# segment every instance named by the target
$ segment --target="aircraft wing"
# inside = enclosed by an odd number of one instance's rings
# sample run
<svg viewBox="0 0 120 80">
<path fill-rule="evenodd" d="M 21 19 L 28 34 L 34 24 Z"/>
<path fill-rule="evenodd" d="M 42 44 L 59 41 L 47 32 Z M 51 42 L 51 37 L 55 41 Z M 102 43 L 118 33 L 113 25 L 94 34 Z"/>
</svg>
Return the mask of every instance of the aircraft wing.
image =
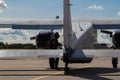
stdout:
<svg viewBox="0 0 120 80">
<path fill-rule="evenodd" d="M 32 29 L 32 30 L 36 29 L 34 30 L 38 29 L 36 30 L 41 29 L 59 29 L 63 28 L 63 21 L 62 20 L 54 19 L 47 19 L 45 20 L 41 19 L 43 20 L 37 19 L 0 19 L 0 28 L 5 28 L 20 29 Z"/>
<path fill-rule="evenodd" d="M 6 18 L 2 18 L 1 20 L 0 18 L 0 28 L 5 28 L 20 29 L 59 29 L 63 28 L 63 20 L 59 19 L 15 19 L 9 18 L 11 19 Z M 94 29 L 120 29 L 120 19 L 76 19 L 72 20 L 72 23 L 76 23 L 80 24 L 81 22 L 86 23 L 92 23 L 94 27 Z"/>
</svg>

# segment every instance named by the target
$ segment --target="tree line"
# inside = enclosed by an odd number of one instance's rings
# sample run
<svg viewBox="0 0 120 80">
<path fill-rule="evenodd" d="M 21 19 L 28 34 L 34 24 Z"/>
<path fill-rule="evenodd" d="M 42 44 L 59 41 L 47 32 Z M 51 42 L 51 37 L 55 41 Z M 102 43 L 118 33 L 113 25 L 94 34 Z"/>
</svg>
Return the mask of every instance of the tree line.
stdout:
<svg viewBox="0 0 120 80">
<path fill-rule="evenodd" d="M 36 49 L 36 46 L 35 45 L 30 43 L 24 44 L 20 43 L 16 44 L 11 44 L 0 42 L 0 49 Z"/>
</svg>

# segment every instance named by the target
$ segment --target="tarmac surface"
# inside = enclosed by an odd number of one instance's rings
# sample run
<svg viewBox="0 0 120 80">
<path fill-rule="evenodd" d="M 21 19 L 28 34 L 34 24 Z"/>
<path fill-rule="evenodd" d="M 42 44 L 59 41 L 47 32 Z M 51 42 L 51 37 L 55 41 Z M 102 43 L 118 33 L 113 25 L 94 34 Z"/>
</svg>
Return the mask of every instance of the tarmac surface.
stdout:
<svg viewBox="0 0 120 80">
<path fill-rule="evenodd" d="M 0 80 L 120 80 L 120 63 L 119 61 L 118 68 L 119 69 L 113 69 L 112 66 L 111 62 L 111 58 L 103 59 L 101 58 L 97 58 L 92 60 L 94 61 L 88 64 L 71 64 L 69 65 L 70 69 L 70 71 L 68 75 L 64 75 L 64 63 L 61 61 L 60 60 L 59 67 L 61 69 L 55 70 L 49 69 L 48 59 L 30 60 L 29 59 L 23 60 L 0 60 Z"/>
</svg>

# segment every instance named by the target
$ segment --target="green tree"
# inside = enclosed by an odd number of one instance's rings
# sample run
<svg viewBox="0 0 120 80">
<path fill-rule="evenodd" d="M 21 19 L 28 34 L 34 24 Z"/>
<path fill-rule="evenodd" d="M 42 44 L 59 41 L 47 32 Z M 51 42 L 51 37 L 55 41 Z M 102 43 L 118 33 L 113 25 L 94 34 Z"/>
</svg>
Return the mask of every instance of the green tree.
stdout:
<svg viewBox="0 0 120 80">
<path fill-rule="evenodd" d="M 5 49 L 6 47 L 6 45 L 2 42 L 0 42 L 0 49 Z"/>
</svg>

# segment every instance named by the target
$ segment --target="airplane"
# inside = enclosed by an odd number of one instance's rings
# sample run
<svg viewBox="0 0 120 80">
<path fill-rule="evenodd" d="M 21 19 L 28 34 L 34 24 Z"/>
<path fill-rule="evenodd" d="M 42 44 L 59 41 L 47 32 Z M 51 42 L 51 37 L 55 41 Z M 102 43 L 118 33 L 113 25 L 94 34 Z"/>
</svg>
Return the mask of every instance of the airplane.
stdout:
<svg viewBox="0 0 120 80">
<path fill-rule="evenodd" d="M 64 45 L 63 51 L 62 49 L 52 50 L 41 49 L 33 50 L 0 50 L 0 58 L 23 58 L 30 57 L 28 58 L 36 57 L 34 58 L 47 57 L 63 57 L 63 61 L 65 64 L 64 73 L 67 74 L 69 73 L 69 69 L 68 64 L 71 63 L 88 63 L 92 62 L 93 58 L 106 57 L 110 57 L 112 58 L 112 62 L 113 68 L 117 68 L 118 61 L 118 57 L 120 57 L 120 52 L 119 47 L 120 49 L 119 40 L 120 32 L 114 32 L 116 31 L 110 32 L 108 32 L 107 29 L 120 29 L 120 19 L 118 18 L 103 18 L 95 19 L 93 18 L 89 19 L 85 18 L 79 19 L 71 19 L 70 2 L 70 0 L 63 0 L 64 4 L 64 16 L 63 20 L 57 19 L 46 20 L 42 20 L 36 19 L 37 20 L 31 19 L 22 19 L 24 20 L 16 19 L 0 19 L 0 28 L 4 28 L 21 29 L 63 29 Z M 113 41 L 112 42 L 112 46 L 114 47 L 109 47 L 103 48 L 98 46 L 107 46 L 105 45 L 96 43 L 97 31 L 97 30 L 101 30 L 102 33 L 106 33 L 106 34 L 110 33 L 112 37 L 111 37 Z M 97 48 L 98 47 L 100 48 Z"/>
</svg>

